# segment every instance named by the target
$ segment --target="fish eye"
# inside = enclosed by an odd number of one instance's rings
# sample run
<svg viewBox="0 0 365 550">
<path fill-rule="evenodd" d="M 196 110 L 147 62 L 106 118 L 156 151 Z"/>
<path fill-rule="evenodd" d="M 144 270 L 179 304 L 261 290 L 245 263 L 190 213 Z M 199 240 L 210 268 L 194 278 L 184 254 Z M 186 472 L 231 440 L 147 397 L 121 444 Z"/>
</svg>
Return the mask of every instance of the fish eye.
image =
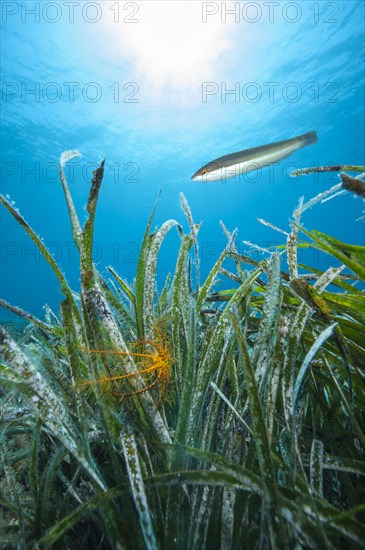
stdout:
<svg viewBox="0 0 365 550">
<path fill-rule="evenodd" d="M 203 168 L 201 171 L 201 175 L 205 175 L 208 171 L 207 168 Z"/>
</svg>

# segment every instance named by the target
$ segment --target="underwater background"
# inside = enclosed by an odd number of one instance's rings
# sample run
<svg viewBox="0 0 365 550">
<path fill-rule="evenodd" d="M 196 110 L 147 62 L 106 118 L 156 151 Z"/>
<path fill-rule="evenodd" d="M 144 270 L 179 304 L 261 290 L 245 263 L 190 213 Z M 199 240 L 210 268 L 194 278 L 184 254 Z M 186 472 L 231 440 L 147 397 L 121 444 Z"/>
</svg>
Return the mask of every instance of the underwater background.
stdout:
<svg viewBox="0 0 365 550">
<path fill-rule="evenodd" d="M 364 151 L 364 2 L 141 2 L 75 1 L 12 2 L 1 2 L 2 48 L 2 123 L 0 357 L 0 544 L 1 548 L 197 550 L 364 548 L 365 534 L 365 332 Z M 223 181 L 200 183 L 190 178 L 212 160 L 233 153 L 291 139 L 303 134 L 319 139 L 274 165 Z"/>
<path fill-rule="evenodd" d="M 351 0 L 331 2 L 84 2 L 2 2 L 1 25 L 2 102 L 1 187 L 54 254 L 72 288 L 78 289 L 78 254 L 72 242 L 71 230 L 58 174 L 58 163 L 61 152 L 76 148 L 83 155 L 67 164 L 66 175 L 81 222 L 93 171 L 105 156 L 106 168 L 96 216 L 94 258 L 100 273 L 110 264 L 127 280 L 133 281 L 142 237 L 158 191 L 162 190 L 154 221 L 157 226 L 168 218 L 183 219 L 178 199 L 181 190 L 188 200 L 196 222 L 203 222 L 199 235 L 201 268 L 203 280 L 227 241 L 218 222 L 222 220 L 230 231 L 238 227 L 237 247 L 242 254 L 250 250 L 244 239 L 267 249 L 280 242 L 277 233 L 257 222 L 260 217 L 288 231 L 288 218 L 303 194 L 306 200 L 338 182 L 338 174 L 314 174 L 299 178 L 290 178 L 290 172 L 301 167 L 329 164 L 364 164 L 364 2 Z M 58 312 L 59 284 L 29 238 L 5 210 L 1 217 L 1 297 L 40 317 L 45 303 Z M 290 158 L 271 167 L 223 182 L 199 183 L 191 181 L 191 175 L 206 162 L 228 153 L 292 137 L 316 129 L 319 143 L 295 152 Z M 363 244 L 362 200 L 347 193 L 306 214 L 305 227 L 319 229 L 345 242 Z M 175 264 L 180 236 L 171 233 L 166 238 L 159 257 L 158 276 L 161 283 Z M 309 260 L 314 267 L 326 269 L 325 258 L 310 251 Z M 9 311 L 1 310 L 0 320 L 16 319 Z"/>
</svg>

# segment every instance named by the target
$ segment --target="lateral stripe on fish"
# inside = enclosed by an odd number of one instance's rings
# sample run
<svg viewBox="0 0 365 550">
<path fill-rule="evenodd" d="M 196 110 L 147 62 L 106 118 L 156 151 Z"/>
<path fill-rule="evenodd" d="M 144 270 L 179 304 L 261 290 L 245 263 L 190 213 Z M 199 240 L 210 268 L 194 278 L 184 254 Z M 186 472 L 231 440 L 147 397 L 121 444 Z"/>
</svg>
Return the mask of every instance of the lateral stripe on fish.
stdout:
<svg viewBox="0 0 365 550">
<path fill-rule="evenodd" d="M 194 173 L 191 179 L 194 181 L 212 181 L 225 180 L 235 176 L 265 167 L 282 160 L 286 158 L 296 150 L 303 147 L 316 143 L 318 138 L 316 131 L 311 132 L 289 139 L 240 151 L 220 157 L 208 163 Z"/>
</svg>

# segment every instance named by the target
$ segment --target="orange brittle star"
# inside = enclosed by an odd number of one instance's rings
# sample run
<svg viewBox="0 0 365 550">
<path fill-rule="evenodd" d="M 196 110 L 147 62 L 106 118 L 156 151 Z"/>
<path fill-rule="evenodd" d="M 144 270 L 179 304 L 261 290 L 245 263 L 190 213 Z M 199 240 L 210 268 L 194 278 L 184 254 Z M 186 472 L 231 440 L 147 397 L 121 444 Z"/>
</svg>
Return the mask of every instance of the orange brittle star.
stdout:
<svg viewBox="0 0 365 550">
<path fill-rule="evenodd" d="M 95 350 L 80 346 L 82 350 L 89 353 L 104 354 L 127 357 L 131 356 L 136 359 L 143 368 L 137 371 L 121 375 L 106 377 L 100 379 L 83 382 L 81 386 L 89 386 L 97 384 L 103 384 L 124 381 L 137 376 L 142 376 L 145 381 L 149 381 L 153 375 L 156 375 L 152 382 L 143 388 L 129 392 L 112 391 L 113 394 L 122 397 L 126 397 L 140 394 L 147 391 L 161 383 L 160 398 L 157 405 L 160 405 L 167 390 L 172 364 L 173 360 L 166 342 L 165 338 L 160 338 L 155 342 L 150 341 L 136 342 L 132 344 L 133 347 L 140 346 L 151 346 L 154 350 L 150 352 L 139 353 L 131 351 Z"/>
</svg>

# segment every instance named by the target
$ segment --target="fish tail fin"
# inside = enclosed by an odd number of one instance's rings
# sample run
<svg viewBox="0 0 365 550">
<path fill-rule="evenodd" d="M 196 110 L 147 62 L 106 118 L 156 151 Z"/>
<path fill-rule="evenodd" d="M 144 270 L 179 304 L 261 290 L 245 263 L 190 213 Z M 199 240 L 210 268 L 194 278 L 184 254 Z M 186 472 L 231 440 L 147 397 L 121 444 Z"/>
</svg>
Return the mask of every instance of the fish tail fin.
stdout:
<svg viewBox="0 0 365 550">
<path fill-rule="evenodd" d="M 316 143 L 318 139 L 317 132 L 315 131 L 311 131 L 311 132 L 298 136 L 296 139 L 298 142 L 299 147 L 302 147 L 310 145 Z"/>
</svg>

